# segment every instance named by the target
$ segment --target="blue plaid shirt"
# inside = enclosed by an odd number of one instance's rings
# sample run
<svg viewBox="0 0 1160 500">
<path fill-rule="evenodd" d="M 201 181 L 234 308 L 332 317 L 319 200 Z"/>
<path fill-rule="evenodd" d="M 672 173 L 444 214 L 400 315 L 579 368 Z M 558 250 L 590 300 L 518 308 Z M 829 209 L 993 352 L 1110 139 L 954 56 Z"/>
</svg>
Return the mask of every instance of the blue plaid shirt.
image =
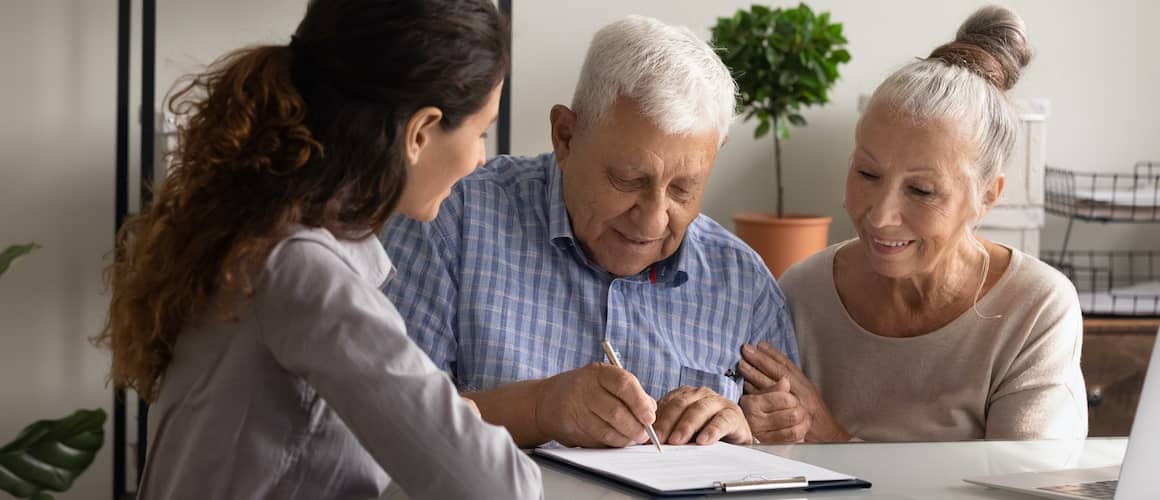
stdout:
<svg viewBox="0 0 1160 500">
<path fill-rule="evenodd" d="M 620 355 L 624 367 L 635 375 L 650 396 L 657 398 L 682 385 L 705 386 L 736 402 L 742 393 L 742 381 L 736 370 L 742 344 L 766 340 L 797 362 L 798 356 L 792 323 L 783 294 L 757 254 L 711 219 L 701 214 L 690 225 L 676 254 L 635 276 L 614 277 L 588 261 L 574 235 L 563 200 L 560 172 L 552 153 L 530 158 L 499 156 L 455 185 L 434 222 L 422 223 L 400 216 L 390 219 L 382 240 L 398 272 L 383 290 L 405 319 L 408 333 L 465 393 L 489 389 L 519 380 L 543 378 L 605 359 L 600 342 L 607 338 Z"/>
</svg>

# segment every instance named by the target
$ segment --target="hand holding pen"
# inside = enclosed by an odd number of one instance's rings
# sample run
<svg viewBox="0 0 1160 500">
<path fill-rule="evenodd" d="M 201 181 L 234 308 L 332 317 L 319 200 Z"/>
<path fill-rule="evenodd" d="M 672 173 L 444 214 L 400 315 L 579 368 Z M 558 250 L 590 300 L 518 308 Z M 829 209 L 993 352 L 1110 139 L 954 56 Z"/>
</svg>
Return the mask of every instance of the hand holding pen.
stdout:
<svg viewBox="0 0 1160 500">
<path fill-rule="evenodd" d="M 646 442 L 650 439 L 646 427 L 657 419 L 657 402 L 644 391 L 636 377 L 624 370 L 605 363 L 592 363 L 583 367 L 561 373 L 540 382 L 534 410 L 535 424 L 542 441 L 556 441 L 567 446 L 594 447 L 625 447 Z"/>
<path fill-rule="evenodd" d="M 602 347 L 606 355 L 610 362 L 614 367 L 624 369 L 616 353 L 612 348 L 610 343 L 606 340 L 602 340 Z M 651 422 L 642 422 L 646 425 L 645 429 L 651 441 L 655 446 L 658 452 L 662 452 L 662 449 L 656 433 Z"/>
</svg>

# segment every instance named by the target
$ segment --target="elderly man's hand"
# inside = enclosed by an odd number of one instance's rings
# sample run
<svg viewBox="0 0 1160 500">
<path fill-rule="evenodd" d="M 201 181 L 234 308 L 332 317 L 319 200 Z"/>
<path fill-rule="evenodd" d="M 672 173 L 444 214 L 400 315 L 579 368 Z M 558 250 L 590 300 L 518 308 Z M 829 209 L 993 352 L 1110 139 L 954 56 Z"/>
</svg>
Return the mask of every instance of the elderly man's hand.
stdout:
<svg viewBox="0 0 1160 500">
<path fill-rule="evenodd" d="M 584 367 L 559 374 L 545 380 L 536 401 L 536 425 L 544 436 L 567 446 L 596 447 L 621 447 L 642 443 L 648 439 L 644 426 L 656 420 L 657 403 L 643 390 L 635 376 L 625 370 L 601 363 L 593 363 Z"/>
<path fill-rule="evenodd" d="M 752 443 L 752 435 L 741 408 L 735 403 L 704 387 L 695 388 L 682 386 L 666 394 L 658 403 L 657 419 L 654 428 L 661 442 L 671 444 L 686 444 L 696 437 L 696 444 L 702 445 L 709 444 L 722 440 L 733 443 L 748 444 Z"/>
<path fill-rule="evenodd" d="M 805 440 L 815 442 L 841 442 L 848 441 L 853 437 L 834 418 L 813 384 L 789 358 L 768 343 L 762 342 L 756 347 L 745 345 L 742 349 L 742 361 L 738 364 L 745 381 L 745 394 L 756 395 L 775 392 L 787 388 L 809 415 L 809 425 Z"/>
<path fill-rule="evenodd" d="M 741 397 L 740 403 L 755 438 L 763 443 L 796 442 L 804 441 L 811 425 L 811 421 L 808 411 L 801 405 L 800 401 L 790 390 L 788 378 L 783 378 L 776 383 L 770 391 L 746 394 Z"/>
</svg>

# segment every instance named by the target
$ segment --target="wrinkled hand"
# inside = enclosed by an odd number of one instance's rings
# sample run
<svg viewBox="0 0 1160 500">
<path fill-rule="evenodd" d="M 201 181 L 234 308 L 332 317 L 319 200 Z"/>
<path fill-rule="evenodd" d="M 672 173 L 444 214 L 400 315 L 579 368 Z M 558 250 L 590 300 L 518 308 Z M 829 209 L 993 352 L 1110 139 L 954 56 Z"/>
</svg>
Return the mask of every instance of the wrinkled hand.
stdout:
<svg viewBox="0 0 1160 500">
<path fill-rule="evenodd" d="M 683 386 L 670 392 L 660 399 L 654 428 L 661 443 L 676 444 L 687 444 L 696 436 L 696 444 L 701 445 L 709 444 L 722 440 L 733 443 L 748 444 L 752 443 L 752 435 L 741 408 L 735 403 L 704 387 L 695 388 Z"/>
<path fill-rule="evenodd" d="M 808 412 L 792 392 L 788 378 L 782 378 L 769 391 L 742 395 L 740 404 L 755 438 L 763 443 L 794 442 L 803 442 L 811 426 L 811 420 Z"/>
<path fill-rule="evenodd" d="M 742 347 L 742 361 L 738 364 L 745 379 L 745 393 L 755 395 L 773 392 L 777 392 L 779 381 L 787 380 L 789 393 L 795 396 L 808 415 L 808 430 L 805 436 L 806 441 L 817 442 L 847 442 L 853 437 L 834 418 L 815 387 L 798 367 L 782 353 L 767 343 L 761 342 L 756 348 L 748 344 Z"/>
<path fill-rule="evenodd" d="M 584 367 L 559 374 L 545 380 L 536 401 L 536 425 L 544 436 L 567 446 L 596 447 L 621 447 L 643 443 L 648 439 L 644 426 L 656 420 L 657 403 L 645 393 L 635 376 L 625 370 L 601 363 L 593 363 Z"/>
</svg>

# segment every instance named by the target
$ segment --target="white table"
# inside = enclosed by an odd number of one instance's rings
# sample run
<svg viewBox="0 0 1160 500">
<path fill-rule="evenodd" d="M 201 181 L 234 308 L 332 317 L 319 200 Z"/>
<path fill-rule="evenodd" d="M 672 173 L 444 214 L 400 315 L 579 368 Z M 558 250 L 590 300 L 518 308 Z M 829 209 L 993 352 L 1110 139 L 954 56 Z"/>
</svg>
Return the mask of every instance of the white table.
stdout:
<svg viewBox="0 0 1160 500">
<path fill-rule="evenodd" d="M 883 500 L 922 500 L 995 499 L 1026 500 L 1032 497 L 989 489 L 964 483 L 961 478 L 993 474 L 1114 465 L 1121 463 L 1126 447 L 1127 438 L 1093 438 L 1085 440 L 1037 441 L 984 441 L 941 443 L 862 443 L 840 444 L 761 445 L 755 447 L 763 451 L 828 468 L 872 482 L 873 488 L 811 492 L 768 493 L 759 495 L 730 495 L 722 498 L 853 498 Z M 546 500 L 599 499 L 603 500 L 645 498 L 639 493 L 602 482 L 591 477 L 541 460 Z"/>
</svg>

